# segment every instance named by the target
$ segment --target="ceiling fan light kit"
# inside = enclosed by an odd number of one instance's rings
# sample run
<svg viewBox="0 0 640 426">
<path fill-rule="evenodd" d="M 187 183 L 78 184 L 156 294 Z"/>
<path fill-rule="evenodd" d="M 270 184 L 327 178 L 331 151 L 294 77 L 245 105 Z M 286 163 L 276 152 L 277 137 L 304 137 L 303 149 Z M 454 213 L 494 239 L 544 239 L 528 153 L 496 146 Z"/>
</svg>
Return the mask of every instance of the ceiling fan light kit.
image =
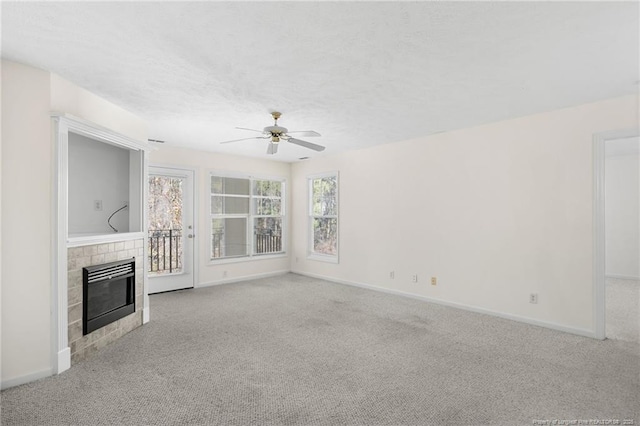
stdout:
<svg viewBox="0 0 640 426">
<path fill-rule="evenodd" d="M 254 131 L 262 133 L 262 136 L 251 137 L 221 142 L 223 144 L 253 139 L 270 139 L 269 145 L 267 150 L 267 154 L 270 155 L 277 153 L 278 144 L 279 144 L 281 140 L 300 146 L 317 151 L 323 151 L 326 147 L 309 142 L 291 137 L 288 133 L 298 133 L 305 137 L 317 137 L 321 136 L 318 132 L 312 131 L 293 131 L 289 132 L 287 128 L 278 126 L 277 120 L 283 115 L 279 112 L 275 111 L 271 113 L 274 120 L 274 125 L 265 127 L 262 131 L 246 128 L 236 127 L 237 129 Z"/>
</svg>

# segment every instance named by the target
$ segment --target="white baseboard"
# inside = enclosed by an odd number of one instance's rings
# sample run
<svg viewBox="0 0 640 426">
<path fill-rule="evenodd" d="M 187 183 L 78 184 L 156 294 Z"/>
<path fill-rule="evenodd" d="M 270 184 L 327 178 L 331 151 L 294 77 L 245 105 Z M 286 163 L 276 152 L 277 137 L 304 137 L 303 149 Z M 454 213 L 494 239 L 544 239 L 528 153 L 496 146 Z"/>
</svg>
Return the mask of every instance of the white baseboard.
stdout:
<svg viewBox="0 0 640 426">
<path fill-rule="evenodd" d="M 71 367 L 71 355 L 70 348 L 66 347 L 57 353 L 57 367 L 56 374 L 59 374 L 67 370 Z"/>
<path fill-rule="evenodd" d="M 149 322 L 150 320 L 150 308 L 143 308 L 142 319 L 142 324 L 145 324 Z"/>
<path fill-rule="evenodd" d="M 610 278 L 626 280 L 640 280 L 640 277 L 634 276 L 620 275 L 612 274 L 608 274 L 607 273 L 606 278 Z"/>
<path fill-rule="evenodd" d="M 345 280 L 338 279 L 317 274 L 302 272 L 293 270 L 292 273 L 328 281 L 340 284 L 348 285 L 386 293 L 410 298 L 473 312 L 479 313 L 510 320 L 560 331 L 591 338 L 597 338 L 594 331 L 585 329 L 570 327 L 559 324 L 501 312 L 444 300 L 414 294 L 396 290 Z"/>
<path fill-rule="evenodd" d="M 49 368 L 22 376 L 2 381 L 0 387 L 3 390 L 20 385 L 35 381 L 52 375 L 51 369 Z"/>
<path fill-rule="evenodd" d="M 228 278 L 223 279 L 223 280 L 200 283 L 194 287 L 196 288 L 200 288 L 233 283 L 256 279 L 273 277 L 277 276 L 284 275 L 291 272 L 290 270 L 282 270 L 278 271 L 251 275 L 246 275 L 238 277 Z"/>
</svg>

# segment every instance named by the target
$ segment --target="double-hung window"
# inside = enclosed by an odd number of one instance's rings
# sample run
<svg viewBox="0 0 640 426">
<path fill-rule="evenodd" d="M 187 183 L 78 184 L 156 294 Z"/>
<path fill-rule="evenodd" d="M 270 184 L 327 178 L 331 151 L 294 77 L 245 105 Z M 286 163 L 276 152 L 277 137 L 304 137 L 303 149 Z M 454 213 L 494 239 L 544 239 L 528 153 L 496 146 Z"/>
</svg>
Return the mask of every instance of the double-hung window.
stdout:
<svg viewBox="0 0 640 426">
<path fill-rule="evenodd" d="M 254 239 L 253 254 L 259 254 L 276 253 L 283 252 L 283 221 L 284 207 L 283 198 L 284 182 L 276 180 L 261 180 L 256 179 L 252 181 L 252 197 L 253 213 L 252 222 L 254 233 Z"/>
<path fill-rule="evenodd" d="M 238 258 L 269 254 L 284 253 L 284 226 L 285 184 L 284 180 L 246 177 L 229 177 L 212 173 L 211 178 L 211 259 Z"/>
<path fill-rule="evenodd" d="M 333 262 L 338 262 L 338 172 L 312 176 L 308 177 L 309 189 L 310 244 L 310 258 L 318 260 L 323 260 Z"/>
</svg>

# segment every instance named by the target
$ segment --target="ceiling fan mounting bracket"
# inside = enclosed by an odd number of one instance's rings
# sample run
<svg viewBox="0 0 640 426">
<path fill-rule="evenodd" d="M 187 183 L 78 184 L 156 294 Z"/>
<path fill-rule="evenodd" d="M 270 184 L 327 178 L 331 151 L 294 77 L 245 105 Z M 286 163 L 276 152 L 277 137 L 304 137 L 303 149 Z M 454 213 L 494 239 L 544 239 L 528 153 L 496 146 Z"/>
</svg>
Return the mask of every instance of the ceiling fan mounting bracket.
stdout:
<svg viewBox="0 0 640 426">
<path fill-rule="evenodd" d="M 277 121 L 281 116 L 281 113 L 276 111 L 272 112 L 271 114 L 273 118 L 273 119 Z"/>
</svg>

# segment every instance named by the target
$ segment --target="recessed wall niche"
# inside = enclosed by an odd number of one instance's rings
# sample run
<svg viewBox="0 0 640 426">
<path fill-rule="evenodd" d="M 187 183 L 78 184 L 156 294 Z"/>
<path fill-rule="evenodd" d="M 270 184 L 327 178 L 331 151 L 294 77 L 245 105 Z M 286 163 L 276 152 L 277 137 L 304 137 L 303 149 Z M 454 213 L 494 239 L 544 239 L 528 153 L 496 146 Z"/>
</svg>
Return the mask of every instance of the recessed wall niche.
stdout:
<svg viewBox="0 0 640 426">
<path fill-rule="evenodd" d="M 121 233 L 140 232 L 142 228 L 140 213 L 142 196 L 140 180 L 142 169 L 142 151 L 136 150 L 88 137 L 77 133 L 68 132 L 68 238 Z"/>
</svg>

